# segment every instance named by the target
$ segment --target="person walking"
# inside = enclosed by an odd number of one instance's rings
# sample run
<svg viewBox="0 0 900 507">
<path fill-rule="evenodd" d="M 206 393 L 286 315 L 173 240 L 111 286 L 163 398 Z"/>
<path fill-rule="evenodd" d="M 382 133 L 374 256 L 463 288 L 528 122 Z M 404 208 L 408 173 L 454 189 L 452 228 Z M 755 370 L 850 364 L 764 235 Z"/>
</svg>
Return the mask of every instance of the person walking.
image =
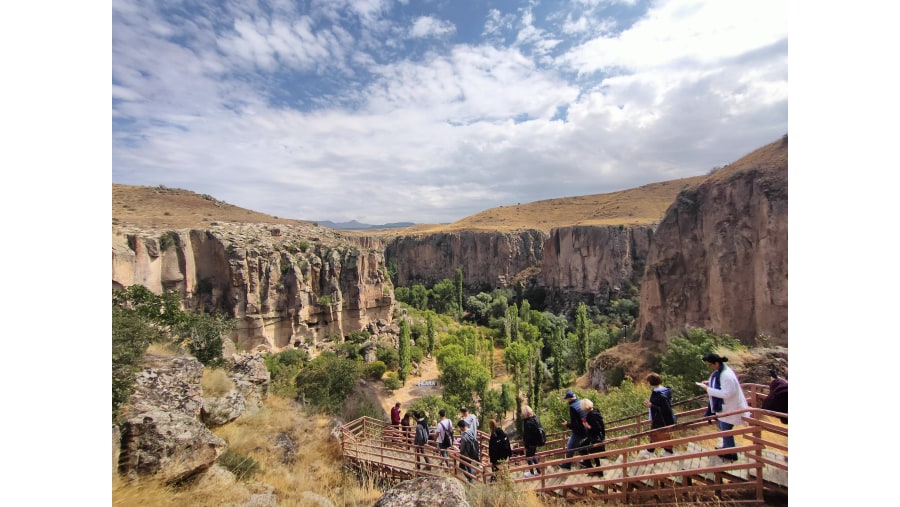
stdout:
<svg viewBox="0 0 900 507">
<path fill-rule="evenodd" d="M 769 369 L 772 380 L 769 386 L 769 393 L 766 399 L 763 401 L 762 408 L 766 410 L 770 410 L 787 414 L 788 412 L 788 380 L 779 377 L 777 372 L 774 367 Z M 785 424 L 789 423 L 787 417 L 780 417 L 781 422 Z"/>
<path fill-rule="evenodd" d="M 581 408 L 581 402 L 572 391 L 566 391 L 564 398 L 569 404 L 570 421 L 562 421 L 562 426 L 568 428 L 571 432 L 566 447 L 566 458 L 573 457 L 578 444 L 587 437 L 586 419 L 585 414 Z M 560 469 L 569 470 L 572 468 L 572 462 L 560 465 Z"/>
<path fill-rule="evenodd" d="M 417 423 L 415 431 L 415 437 L 414 441 L 416 461 L 416 469 L 420 470 L 420 461 L 423 459 L 426 465 L 430 465 L 429 460 L 425 453 L 425 447 L 428 443 L 429 437 L 429 429 L 427 425 L 427 420 L 422 412 L 416 412 Z"/>
<path fill-rule="evenodd" d="M 407 451 L 411 449 L 411 445 L 413 442 L 413 432 L 412 428 L 413 422 L 413 417 L 410 411 L 407 411 L 401 421 L 401 433 L 403 437 L 403 441 L 405 442 Z"/>
<path fill-rule="evenodd" d="M 447 450 L 453 445 L 453 437 L 452 423 L 446 416 L 446 410 L 442 409 L 439 412 L 440 419 L 437 424 L 436 439 L 442 458 L 444 458 L 443 464 L 449 467 L 449 455 Z"/>
<path fill-rule="evenodd" d="M 725 364 L 729 359 L 710 352 L 702 358 L 712 372 L 709 379 L 696 384 L 707 391 L 709 401 L 705 416 L 709 416 L 749 408 L 748 404 L 736 374 Z M 742 416 L 749 416 L 749 412 L 744 412 L 715 418 L 720 431 L 727 431 L 732 429 L 735 425 L 743 423 Z M 735 439 L 732 435 L 723 437 L 722 448 L 735 448 Z M 718 455 L 723 460 L 735 461 L 739 458 L 736 453 Z"/>
<path fill-rule="evenodd" d="M 496 474 L 499 470 L 499 462 L 509 459 L 512 455 L 511 446 L 507 435 L 494 418 L 489 421 L 490 434 L 489 445 L 489 459 L 491 463 L 492 469 L 495 475 L 491 477 L 491 482 L 496 482 Z"/>
<path fill-rule="evenodd" d="M 535 455 L 539 446 L 545 445 L 546 441 L 545 433 L 538 418 L 531 407 L 527 405 L 523 405 L 521 409 L 521 416 L 523 420 L 523 444 L 525 448 L 525 452 L 526 460 L 529 465 L 538 465 L 538 459 Z M 532 468 L 523 475 L 526 478 L 538 475 L 541 473 L 540 469 Z"/>
<path fill-rule="evenodd" d="M 465 420 L 469 426 L 469 427 L 474 433 L 477 437 L 479 422 L 477 418 L 474 413 L 469 413 L 467 407 L 461 407 L 460 412 L 461 418 Z"/>
<path fill-rule="evenodd" d="M 391 424 L 398 429 L 400 425 L 401 421 L 401 417 L 400 412 L 401 402 L 396 402 L 394 406 L 391 410 Z"/>
<path fill-rule="evenodd" d="M 590 399 L 583 399 L 580 404 L 581 408 L 585 415 L 585 419 L 587 427 L 587 435 L 586 439 L 579 443 L 580 449 L 579 454 L 584 455 L 596 452 L 602 452 L 606 450 L 604 443 L 605 439 L 605 424 L 601 412 L 594 405 Z M 601 467 L 602 463 L 600 457 L 595 457 L 593 460 L 589 459 L 582 461 L 582 467 L 586 468 Z M 590 476 L 603 477 L 603 472 L 601 471 L 587 473 Z"/>
<path fill-rule="evenodd" d="M 666 386 L 662 386 L 662 381 L 660 375 L 654 372 L 647 375 L 647 382 L 652 388 L 649 400 L 644 401 L 644 406 L 649 409 L 649 418 L 651 422 L 651 430 L 664 428 L 675 424 L 676 420 L 671 404 L 673 393 L 673 388 Z M 661 430 L 650 434 L 650 443 L 669 440 L 670 436 L 668 432 Z M 649 448 L 638 452 L 638 459 L 653 457 L 655 448 Z M 671 446 L 663 449 L 664 455 L 670 456 L 674 454 L 674 450 Z"/>
<path fill-rule="evenodd" d="M 467 472 L 471 475 L 474 475 L 474 468 L 466 463 L 476 463 L 480 461 L 480 450 L 476 435 L 469 425 L 463 418 L 456 423 L 461 433 L 459 451 L 460 449 L 460 462 L 459 467 Z M 474 482 L 472 477 L 466 476 L 469 483 Z"/>
</svg>

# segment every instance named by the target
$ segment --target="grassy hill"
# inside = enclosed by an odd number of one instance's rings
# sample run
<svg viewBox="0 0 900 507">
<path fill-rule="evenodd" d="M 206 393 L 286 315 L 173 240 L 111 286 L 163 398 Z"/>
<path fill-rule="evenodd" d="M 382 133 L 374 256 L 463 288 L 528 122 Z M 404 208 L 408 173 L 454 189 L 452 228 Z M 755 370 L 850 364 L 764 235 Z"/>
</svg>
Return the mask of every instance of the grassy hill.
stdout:
<svg viewBox="0 0 900 507">
<path fill-rule="evenodd" d="M 699 176 L 665 182 L 649 184 L 633 189 L 603 194 L 558 198 L 517 205 L 491 208 L 449 224 L 420 224 L 403 228 L 357 231 L 341 231 L 349 234 L 390 236 L 403 234 L 445 232 L 469 230 L 506 232 L 531 228 L 547 231 L 555 227 L 578 225 L 645 225 L 659 221 L 680 190 L 699 184 L 707 176 Z M 112 225 L 148 228 L 205 228 L 216 222 L 291 224 L 310 224 L 303 221 L 277 217 L 241 208 L 213 198 L 186 190 L 165 187 L 135 186 L 112 183 Z"/>
</svg>

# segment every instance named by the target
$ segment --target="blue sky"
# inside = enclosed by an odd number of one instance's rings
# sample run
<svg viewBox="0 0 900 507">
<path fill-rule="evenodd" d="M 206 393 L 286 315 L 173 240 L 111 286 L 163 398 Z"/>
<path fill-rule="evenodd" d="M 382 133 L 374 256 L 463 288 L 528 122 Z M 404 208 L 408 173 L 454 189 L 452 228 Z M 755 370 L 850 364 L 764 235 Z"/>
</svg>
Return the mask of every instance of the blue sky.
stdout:
<svg viewBox="0 0 900 507">
<path fill-rule="evenodd" d="M 609 192 L 708 172 L 788 133 L 787 1 L 474 1 L 356 0 L 172 2 L 114 0 L 112 4 L 112 182 L 177 187 L 213 196 L 239 206 L 288 218 L 379 223 L 406 221 L 421 223 L 450 222 L 491 207 L 551 198 Z"/>
</svg>

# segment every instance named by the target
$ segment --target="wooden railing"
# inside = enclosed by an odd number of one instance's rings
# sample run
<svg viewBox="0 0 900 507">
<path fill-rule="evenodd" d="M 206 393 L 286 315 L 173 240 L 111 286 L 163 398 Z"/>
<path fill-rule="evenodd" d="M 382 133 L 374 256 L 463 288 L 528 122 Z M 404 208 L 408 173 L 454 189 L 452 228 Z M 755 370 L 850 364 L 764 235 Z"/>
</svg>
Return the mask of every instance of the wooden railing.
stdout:
<svg viewBox="0 0 900 507">
<path fill-rule="evenodd" d="M 522 453 L 515 453 L 495 474 L 487 458 L 487 433 L 478 432 L 483 458 L 473 463 L 461 456 L 455 447 L 442 452 L 432 444 L 419 447 L 412 444 L 412 435 L 377 419 L 364 417 L 346 424 L 341 429 L 343 454 L 349 465 L 361 471 L 377 474 L 384 479 L 399 480 L 422 476 L 454 476 L 464 481 L 490 483 L 499 476 L 521 488 L 574 500 L 586 498 L 626 503 L 655 502 L 690 502 L 700 499 L 716 499 L 726 495 L 741 502 L 763 504 L 765 494 L 787 495 L 787 427 L 776 420 L 787 415 L 758 408 L 765 398 L 767 386 L 749 384 L 743 386 L 751 408 L 733 413 L 749 413 L 743 418 L 744 424 L 727 431 L 719 431 L 712 418 L 704 417 L 705 408 L 688 409 L 678 413 L 678 424 L 666 428 L 671 437 L 668 441 L 649 443 L 650 429 L 646 414 L 608 423 L 604 452 L 593 452 L 589 449 L 578 449 L 572 457 L 566 458 L 566 432 L 548 435 L 548 443 L 536 455 L 539 465 L 529 465 Z M 676 448 L 676 454 L 638 460 L 637 453 L 645 448 Z M 715 449 L 715 445 L 723 436 L 735 436 L 739 442 L 735 448 Z M 577 463 L 600 457 L 602 466 L 594 468 L 578 468 Z M 711 457 L 740 452 L 741 459 L 734 462 L 719 460 Z M 538 469 L 542 474 L 526 478 L 523 473 Z M 564 464 L 572 464 L 571 471 L 559 467 Z M 603 478 L 587 474 L 603 471 Z"/>
</svg>

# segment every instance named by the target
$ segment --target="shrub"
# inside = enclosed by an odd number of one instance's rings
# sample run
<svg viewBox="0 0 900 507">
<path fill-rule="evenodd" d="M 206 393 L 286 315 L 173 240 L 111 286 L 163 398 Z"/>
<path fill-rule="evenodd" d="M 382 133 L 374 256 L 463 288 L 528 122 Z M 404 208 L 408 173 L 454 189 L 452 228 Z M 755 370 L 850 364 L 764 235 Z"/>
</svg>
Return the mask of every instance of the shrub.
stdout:
<svg viewBox="0 0 900 507">
<path fill-rule="evenodd" d="M 175 236 L 173 232 L 167 232 L 160 235 L 159 240 L 159 248 L 162 253 L 175 245 Z"/>
<path fill-rule="evenodd" d="M 260 472 L 260 466 L 258 462 L 251 457 L 243 455 L 229 448 L 225 450 L 218 460 L 218 464 L 225 468 L 234 474 L 238 480 L 247 480 L 251 478 L 256 474 Z"/>
<path fill-rule="evenodd" d="M 330 306 L 332 305 L 332 301 L 330 296 L 328 295 L 322 295 L 324 296 L 319 296 L 317 302 L 320 306 Z"/>
<path fill-rule="evenodd" d="M 291 398 L 295 398 L 298 392 L 295 381 L 297 375 L 305 362 L 309 360 L 308 355 L 304 350 L 298 349 L 286 349 L 276 354 L 265 355 L 264 360 L 267 368 L 270 373 L 270 391 L 274 394 Z"/>
<path fill-rule="evenodd" d="M 302 368 L 296 378 L 296 383 L 299 393 L 312 408 L 330 414 L 337 414 L 359 377 L 359 366 L 357 361 L 342 358 L 330 352 L 325 352 L 308 363 Z"/>
<path fill-rule="evenodd" d="M 384 379 L 384 384 L 386 388 L 392 391 L 399 389 L 401 385 L 400 381 L 396 373 L 392 372 L 386 375 Z"/>
<path fill-rule="evenodd" d="M 384 362 L 388 370 L 396 370 L 399 366 L 399 354 L 398 350 L 391 347 L 387 347 L 383 345 L 377 345 L 376 358 L 380 361 Z"/>
<path fill-rule="evenodd" d="M 371 379 L 376 381 L 381 379 L 387 369 L 385 363 L 381 361 L 374 361 L 374 362 L 367 364 L 364 369 L 364 376 Z"/>
</svg>

